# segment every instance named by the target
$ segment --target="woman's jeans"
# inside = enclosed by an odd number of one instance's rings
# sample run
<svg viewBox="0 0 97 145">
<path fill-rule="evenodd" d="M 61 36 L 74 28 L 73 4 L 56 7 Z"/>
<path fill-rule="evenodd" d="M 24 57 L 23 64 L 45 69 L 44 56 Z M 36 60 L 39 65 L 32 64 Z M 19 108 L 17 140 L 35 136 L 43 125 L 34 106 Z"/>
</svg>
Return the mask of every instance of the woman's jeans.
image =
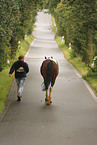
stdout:
<svg viewBox="0 0 97 145">
<path fill-rule="evenodd" d="M 17 86 L 17 94 L 18 96 L 22 96 L 24 85 L 26 78 L 27 77 L 23 77 L 21 78 L 16 78 Z"/>
</svg>

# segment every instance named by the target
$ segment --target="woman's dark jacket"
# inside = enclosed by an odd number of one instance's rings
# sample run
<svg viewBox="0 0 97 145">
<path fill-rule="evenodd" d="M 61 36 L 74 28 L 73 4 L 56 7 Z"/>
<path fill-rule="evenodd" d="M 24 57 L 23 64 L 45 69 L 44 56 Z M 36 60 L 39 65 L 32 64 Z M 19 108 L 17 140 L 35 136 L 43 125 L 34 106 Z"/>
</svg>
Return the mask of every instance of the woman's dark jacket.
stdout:
<svg viewBox="0 0 97 145">
<path fill-rule="evenodd" d="M 19 78 L 26 77 L 26 75 L 29 71 L 29 68 L 27 63 L 23 61 L 17 60 L 19 61 L 14 62 L 14 63 L 11 68 L 9 72 L 9 74 L 12 74 L 15 70 L 15 78 Z"/>
</svg>

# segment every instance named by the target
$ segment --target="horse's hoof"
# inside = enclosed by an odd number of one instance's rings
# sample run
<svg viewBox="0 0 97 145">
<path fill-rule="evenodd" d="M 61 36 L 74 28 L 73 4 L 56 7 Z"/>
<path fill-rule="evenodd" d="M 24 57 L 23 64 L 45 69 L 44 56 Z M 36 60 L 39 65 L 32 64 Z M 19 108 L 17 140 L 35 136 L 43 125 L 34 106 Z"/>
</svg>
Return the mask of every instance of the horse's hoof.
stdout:
<svg viewBox="0 0 97 145">
<path fill-rule="evenodd" d="M 48 97 L 47 100 L 46 104 L 49 105 L 50 105 L 50 101 Z"/>
<path fill-rule="evenodd" d="M 47 105 L 50 105 L 50 102 L 47 102 Z"/>
</svg>

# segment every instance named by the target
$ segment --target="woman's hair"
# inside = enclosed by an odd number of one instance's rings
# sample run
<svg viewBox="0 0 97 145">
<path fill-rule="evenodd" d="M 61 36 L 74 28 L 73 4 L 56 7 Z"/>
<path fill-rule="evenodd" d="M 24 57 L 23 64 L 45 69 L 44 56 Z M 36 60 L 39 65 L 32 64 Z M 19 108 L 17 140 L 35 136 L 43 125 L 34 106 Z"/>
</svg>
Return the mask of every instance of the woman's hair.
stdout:
<svg viewBox="0 0 97 145">
<path fill-rule="evenodd" d="M 21 54 L 18 58 L 19 60 L 24 59 L 24 56 L 22 55 Z"/>
</svg>

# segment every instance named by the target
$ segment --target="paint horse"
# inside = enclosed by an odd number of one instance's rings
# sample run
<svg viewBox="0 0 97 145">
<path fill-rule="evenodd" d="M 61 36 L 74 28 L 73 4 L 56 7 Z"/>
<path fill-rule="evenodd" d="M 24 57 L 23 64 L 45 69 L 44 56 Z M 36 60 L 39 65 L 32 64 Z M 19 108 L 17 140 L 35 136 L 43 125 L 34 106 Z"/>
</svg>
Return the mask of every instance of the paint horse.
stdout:
<svg viewBox="0 0 97 145">
<path fill-rule="evenodd" d="M 48 106 L 50 103 L 52 103 L 51 96 L 53 87 L 55 83 L 56 78 L 59 72 L 59 70 L 58 63 L 51 58 L 53 57 L 49 58 L 46 58 L 45 56 L 45 59 L 42 64 L 40 70 L 40 72 L 44 80 L 43 85 L 43 91 L 46 91 L 46 96 L 45 100 Z"/>
</svg>

